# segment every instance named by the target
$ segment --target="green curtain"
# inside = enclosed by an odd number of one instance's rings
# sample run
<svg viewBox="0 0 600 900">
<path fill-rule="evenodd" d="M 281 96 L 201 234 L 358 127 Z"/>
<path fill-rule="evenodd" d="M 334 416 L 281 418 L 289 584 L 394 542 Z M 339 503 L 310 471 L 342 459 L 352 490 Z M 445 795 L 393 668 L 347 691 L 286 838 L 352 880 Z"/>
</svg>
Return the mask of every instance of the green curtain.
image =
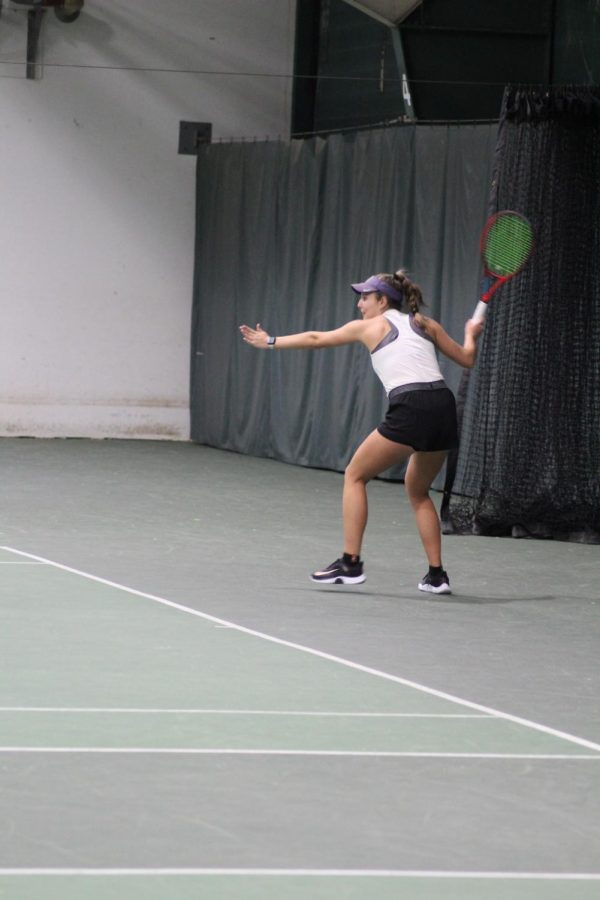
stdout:
<svg viewBox="0 0 600 900">
<path fill-rule="evenodd" d="M 359 442 L 379 423 L 386 401 L 365 349 L 355 346 L 316 351 L 259 352 L 241 342 L 238 325 L 261 323 L 272 335 L 335 328 L 356 316 L 356 298 L 349 285 L 374 273 L 405 267 L 422 288 L 427 304 L 426 313 L 439 320 L 453 337 L 462 342 L 464 324 L 478 300 L 480 273 L 478 242 L 489 199 L 497 125 L 421 125 L 416 124 L 288 142 L 215 144 L 200 149 L 197 168 L 197 240 L 193 311 L 191 375 L 192 440 L 207 445 L 309 466 L 342 471 Z M 443 358 L 441 367 L 450 386 L 456 389 L 461 370 Z"/>
</svg>

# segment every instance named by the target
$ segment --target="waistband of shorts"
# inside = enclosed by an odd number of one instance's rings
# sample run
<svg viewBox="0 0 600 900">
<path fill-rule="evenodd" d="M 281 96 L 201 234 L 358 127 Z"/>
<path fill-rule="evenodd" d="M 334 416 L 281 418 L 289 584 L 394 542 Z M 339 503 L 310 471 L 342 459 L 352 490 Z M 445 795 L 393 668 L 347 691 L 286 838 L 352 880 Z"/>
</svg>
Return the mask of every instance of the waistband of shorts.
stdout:
<svg viewBox="0 0 600 900">
<path fill-rule="evenodd" d="M 421 382 L 404 384 L 392 389 L 388 396 L 389 402 L 405 392 L 420 391 L 440 390 L 447 388 L 446 382 L 442 379 L 434 382 Z"/>
</svg>

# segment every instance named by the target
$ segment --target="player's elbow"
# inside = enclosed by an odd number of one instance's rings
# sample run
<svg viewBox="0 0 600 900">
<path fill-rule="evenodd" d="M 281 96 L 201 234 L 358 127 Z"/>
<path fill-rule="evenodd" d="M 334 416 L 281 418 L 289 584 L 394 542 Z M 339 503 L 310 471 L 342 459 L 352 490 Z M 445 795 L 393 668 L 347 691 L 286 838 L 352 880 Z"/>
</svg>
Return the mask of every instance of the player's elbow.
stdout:
<svg viewBox="0 0 600 900">
<path fill-rule="evenodd" d="M 337 345 L 330 332 L 315 331 L 307 333 L 307 345 L 309 349 L 317 349 L 330 347 Z"/>
</svg>

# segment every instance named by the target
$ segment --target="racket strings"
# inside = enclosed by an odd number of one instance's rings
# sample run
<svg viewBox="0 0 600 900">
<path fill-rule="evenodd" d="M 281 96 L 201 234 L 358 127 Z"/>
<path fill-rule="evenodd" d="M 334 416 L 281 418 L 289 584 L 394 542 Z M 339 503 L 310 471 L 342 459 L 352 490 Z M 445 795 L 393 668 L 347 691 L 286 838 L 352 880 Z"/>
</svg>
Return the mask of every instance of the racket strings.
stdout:
<svg viewBox="0 0 600 900">
<path fill-rule="evenodd" d="M 523 218 L 511 213 L 506 213 L 497 217 L 487 233 L 483 249 L 483 257 L 489 271 L 493 274 L 500 276 L 513 275 L 523 267 L 530 255 L 533 244 L 533 233 L 529 222 Z"/>
</svg>

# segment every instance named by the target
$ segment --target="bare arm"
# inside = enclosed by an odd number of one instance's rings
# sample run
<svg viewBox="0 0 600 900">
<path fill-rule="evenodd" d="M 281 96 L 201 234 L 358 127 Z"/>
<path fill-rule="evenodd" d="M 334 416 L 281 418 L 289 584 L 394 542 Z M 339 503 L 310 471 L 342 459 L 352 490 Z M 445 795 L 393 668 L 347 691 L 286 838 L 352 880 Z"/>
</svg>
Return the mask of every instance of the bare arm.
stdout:
<svg viewBox="0 0 600 900">
<path fill-rule="evenodd" d="M 465 368 L 472 368 L 475 364 L 477 353 L 477 340 L 483 328 L 483 321 L 468 320 L 465 325 L 465 338 L 462 346 L 452 339 L 440 324 L 433 320 L 420 315 L 421 322 L 419 322 L 441 352 L 455 362 Z"/>
<path fill-rule="evenodd" d="M 362 320 L 352 320 L 339 328 L 331 331 L 309 331 L 291 335 L 277 336 L 273 349 L 315 349 L 338 346 L 355 342 L 368 343 L 370 331 L 370 323 Z M 245 342 L 259 349 L 269 349 L 268 334 L 258 323 L 255 329 L 245 325 L 240 326 L 240 331 Z"/>
</svg>

